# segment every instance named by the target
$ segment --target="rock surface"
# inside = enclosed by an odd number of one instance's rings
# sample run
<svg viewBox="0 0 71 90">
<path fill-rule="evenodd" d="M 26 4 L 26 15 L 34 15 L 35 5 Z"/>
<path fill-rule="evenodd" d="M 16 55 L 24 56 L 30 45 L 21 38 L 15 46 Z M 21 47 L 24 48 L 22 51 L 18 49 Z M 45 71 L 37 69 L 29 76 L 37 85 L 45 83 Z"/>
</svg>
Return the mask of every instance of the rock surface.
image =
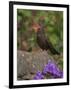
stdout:
<svg viewBox="0 0 71 90">
<path fill-rule="evenodd" d="M 18 51 L 17 54 L 17 74 L 18 80 L 28 80 L 33 79 L 33 77 L 36 73 L 37 71 L 41 71 L 41 73 L 44 67 L 47 63 L 49 59 L 52 59 L 52 57 L 50 57 L 46 51 L 42 51 L 32 52 Z"/>
</svg>

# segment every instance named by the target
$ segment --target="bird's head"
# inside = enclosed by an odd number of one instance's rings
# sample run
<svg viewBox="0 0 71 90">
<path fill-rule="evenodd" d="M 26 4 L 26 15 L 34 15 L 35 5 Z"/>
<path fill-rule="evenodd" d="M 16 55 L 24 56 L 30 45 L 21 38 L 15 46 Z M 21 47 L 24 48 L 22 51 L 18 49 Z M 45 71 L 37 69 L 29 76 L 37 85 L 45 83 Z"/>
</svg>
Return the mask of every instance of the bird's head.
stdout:
<svg viewBox="0 0 71 90">
<path fill-rule="evenodd" d="M 37 23 L 33 23 L 32 25 L 32 29 L 36 32 L 38 32 L 41 28 L 41 26 Z"/>
<path fill-rule="evenodd" d="M 45 21 L 44 17 L 40 17 L 39 21 L 37 22 L 33 21 L 32 28 L 35 32 L 36 32 L 44 30 L 44 21 Z"/>
</svg>

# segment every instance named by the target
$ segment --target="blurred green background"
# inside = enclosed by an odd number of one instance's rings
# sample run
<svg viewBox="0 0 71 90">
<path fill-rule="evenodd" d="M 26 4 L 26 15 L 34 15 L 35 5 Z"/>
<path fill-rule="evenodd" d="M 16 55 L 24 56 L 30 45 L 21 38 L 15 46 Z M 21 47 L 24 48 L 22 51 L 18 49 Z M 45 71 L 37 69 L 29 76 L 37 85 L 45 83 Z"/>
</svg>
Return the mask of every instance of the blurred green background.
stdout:
<svg viewBox="0 0 71 90">
<path fill-rule="evenodd" d="M 48 36 L 54 47 L 57 50 L 62 53 L 63 51 L 63 12 L 61 11 L 51 11 L 35 10 L 31 10 L 17 9 L 17 49 L 28 51 L 36 50 L 38 49 L 38 45 L 36 41 L 36 34 L 32 28 L 32 24 L 34 20 L 37 24 L 38 23 L 41 17 L 45 17 L 44 21 L 45 29 L 44 27 L 45 35 Z"/>
</svg>

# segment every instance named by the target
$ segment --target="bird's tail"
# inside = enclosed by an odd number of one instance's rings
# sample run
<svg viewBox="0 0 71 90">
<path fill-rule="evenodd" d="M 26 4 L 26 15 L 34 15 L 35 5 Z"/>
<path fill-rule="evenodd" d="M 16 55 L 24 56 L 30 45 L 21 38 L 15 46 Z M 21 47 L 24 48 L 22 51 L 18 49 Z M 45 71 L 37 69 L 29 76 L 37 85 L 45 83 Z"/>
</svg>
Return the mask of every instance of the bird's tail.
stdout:
<svg viewBox="0 0 71 90">
<path fill-rule="evenodd" d="M 59 53 L 54 47 L 50 47 L 50 51 L 54 54 L 56 54 L 60 55 L 60 51 Z"/>
</svg>

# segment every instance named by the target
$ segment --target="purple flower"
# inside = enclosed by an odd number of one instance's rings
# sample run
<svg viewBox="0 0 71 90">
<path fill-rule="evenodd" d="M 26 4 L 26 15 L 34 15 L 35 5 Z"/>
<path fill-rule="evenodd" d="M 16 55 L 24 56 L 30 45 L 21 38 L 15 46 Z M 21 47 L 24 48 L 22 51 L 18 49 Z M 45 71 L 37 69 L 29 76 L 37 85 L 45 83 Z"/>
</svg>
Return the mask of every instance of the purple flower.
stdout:
<svg viewBox="0 0 71 90">
<path fill-rule="evenodd" d="M 49 60 L 47 65 L 45 66 L 43 70 L 43 74 L 45 74 L 49 73 L 56 77 L 61 77 L 62 79 L 63 75 L 63 72 L 61 71 L 60 70 L 57 66 L 53 61 Z"/>
<path fill-rule="evenodd" d="M 63 72 L 61 71 L 58 76 L 56 75 L 52 75 L 52 78 L 63 78 Z"/>
<path fill-rule="evenodd" d="M 36 80 L 43 79 L 44 77 L 40 71 L 38 71 L 34 77 L 33 79 Z"/>
<path fill-rule="evenodd" d="M 60 77 L 63 78 L 63 71 L 60 71 Z"/>
</svg>

